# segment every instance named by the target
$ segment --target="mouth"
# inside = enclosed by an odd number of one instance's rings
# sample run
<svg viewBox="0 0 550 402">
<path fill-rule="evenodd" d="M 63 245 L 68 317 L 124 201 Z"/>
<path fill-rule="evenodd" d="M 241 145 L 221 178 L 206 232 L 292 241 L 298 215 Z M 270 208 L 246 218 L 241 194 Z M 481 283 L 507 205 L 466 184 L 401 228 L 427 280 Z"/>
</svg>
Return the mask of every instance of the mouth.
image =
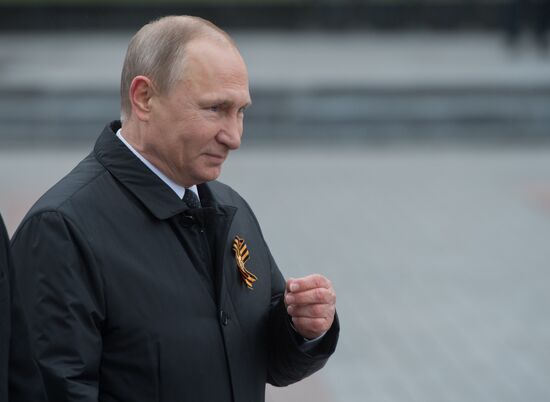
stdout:
<svg viewBox="0 0 550 402">
<path fill-rule="evenodd" d="M 226 155 L 225 154 L 207 153 L 204 155 L 209 159 L 217 163 L 222 163 L 225 161 L 226 157 Z"/>
</svg>

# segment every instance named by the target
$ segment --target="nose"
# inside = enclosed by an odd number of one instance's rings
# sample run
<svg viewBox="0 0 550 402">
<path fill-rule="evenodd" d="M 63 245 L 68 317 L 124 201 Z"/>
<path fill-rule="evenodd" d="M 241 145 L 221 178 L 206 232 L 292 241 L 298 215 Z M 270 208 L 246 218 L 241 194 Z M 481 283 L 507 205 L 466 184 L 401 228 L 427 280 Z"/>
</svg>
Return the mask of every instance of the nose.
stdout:
<svg viewBox="0 0 550 402">
<path fill-rule="evenodd" d="M 239 148 L 241 143 L 241 139 L 243 131 L 243 122 L 242 117 L 238 116 L 227 116 L 224 120 L 223 126 L 218 134 L 218 141 L 226 146 L 229 150 L 234 150 Z"/>
</svg>

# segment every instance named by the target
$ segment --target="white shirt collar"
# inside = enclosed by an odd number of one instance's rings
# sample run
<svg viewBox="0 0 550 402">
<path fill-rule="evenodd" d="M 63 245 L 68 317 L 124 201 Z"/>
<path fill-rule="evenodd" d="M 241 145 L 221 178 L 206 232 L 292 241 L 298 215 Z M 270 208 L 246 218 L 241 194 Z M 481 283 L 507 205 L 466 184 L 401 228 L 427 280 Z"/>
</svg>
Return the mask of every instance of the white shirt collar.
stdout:
<svg viewBox="0 0 550 402">
<path fill-rule="evenodd" d="M 185 187 L 179 185 L 172 180 L 163 173 L 156 167 L 146 159 L 129 143 L 125 139 L 122 135 L 121 129 L 119 129 L 116 134 L 116 135 L 129 150 L 137 157 L 154 173 L 167 185 L 177 194 L 180 199 L 182 199 L 186 190 Z M 188 188 L 195 193 L 199 197 L 197 186 L 195 185 Z"/>
</svg>

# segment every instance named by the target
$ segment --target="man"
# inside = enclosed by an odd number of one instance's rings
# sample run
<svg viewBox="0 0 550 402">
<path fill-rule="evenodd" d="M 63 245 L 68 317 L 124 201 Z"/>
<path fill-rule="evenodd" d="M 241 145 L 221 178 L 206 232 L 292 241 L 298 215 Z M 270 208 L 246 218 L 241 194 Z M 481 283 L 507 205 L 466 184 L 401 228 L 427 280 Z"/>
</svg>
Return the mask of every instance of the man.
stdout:
<svg viewBox="0 0 550 402">
<path fill-rule="evenodd" d="M 0 352 L 0 401 L 7 402 L 38 402 L 43 401 L 42 387 L 39 373 L 31 357 L 29 346 L 28 329 L 19 305 L 16 301 L 17 293 L 11 273 L 11 260 L 9 248 L 9 239 L 1 214 L 0 217 Z"/>
<path fill-rule="evenodd" d="M 91 154 L 38 201 L 23 221 L 12 242 L 17 275 L 31 323 L 32 343 L 50 401 L 166 401 L 263 402 L 266 382 L 279 386 L 293 383 L 321 368 L 334 350 L 339 330 L 335 315 L 335 293 L 329 281 L 319 274 L 285 282 L 272 257 L 250 207 L 234 190 L 216 181 L 228 152 L 239 147 L 243 130 L 244 111 L 250 103 L 246 66 L 230 36 L 212 24 L 194 16 L 166 17 L 143 27 L 130 41 L 121 76 L 122 122 L 110 123 L 99 137 Z"/>
</svg>

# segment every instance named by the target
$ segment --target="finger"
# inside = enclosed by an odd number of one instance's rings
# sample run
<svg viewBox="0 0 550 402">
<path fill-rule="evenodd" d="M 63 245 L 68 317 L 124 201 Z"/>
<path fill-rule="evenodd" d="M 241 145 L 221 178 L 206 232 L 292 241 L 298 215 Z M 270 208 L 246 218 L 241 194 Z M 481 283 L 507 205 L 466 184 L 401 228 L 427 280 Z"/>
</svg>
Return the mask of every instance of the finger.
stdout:
<svg viewBox="0 0 550 402">
<path fill-rule="evenodd" d="M 327 278 L 322 275 L 318 274 L 314 274 L 305 277 L 289 280 L 288 289 L 292 292 L 302 291 L 317 288 L 324 288 L 328 289 L 332 288 L 332 284 Z"/>
<path fill-rule="evenodd" d="M 284 296 L 283 300 L 284 300 L 285 307 L 288 307 L 288 305 L 286 301 L 287 295 L 288 293 L 289 295 L 290 291 L 289 287 L 292 282 L 295 279 L 293 278 L 289 278 L 286 282 L 286 284 L 284 292 Z"/>
<path fill-rule="evenodd" d="M 330 328 L 332 324 L 332 320 L 327 319 L 323 318 L 301 318 L 293 318 L 293 324 L 296 330 L 304 337 L 309 339 L 313 339 L 318 337 L 327 332 Z"/>
<path fill-rule="evenodd" d="M 288 292 L 290 292 L 290 285 L 296 280 L 293 278 L 289 278 L 286 282 L 285 293 Z"/>
<path fill-rule="evenodd" d="M 336 297 L 335 293 L 332 289 L 322 288 L 317 288 L 308 290 L 296 293 L 295 292 L 287 293 L 285 296 L 285 301 L 286 305 L 298 305 L 321 304 L 334 304 L 336 301 Z"/>
<path fill-rule="evenodd" d="M 314 304 L 312 305 L 306 305 L 302 306 L 292 305 L 288 306 L 287 311 L 290 316 L 296 318 L 330 318 L 334 316 L 335 312 L 335 306 L 331 304 Z"/>
</svg>

